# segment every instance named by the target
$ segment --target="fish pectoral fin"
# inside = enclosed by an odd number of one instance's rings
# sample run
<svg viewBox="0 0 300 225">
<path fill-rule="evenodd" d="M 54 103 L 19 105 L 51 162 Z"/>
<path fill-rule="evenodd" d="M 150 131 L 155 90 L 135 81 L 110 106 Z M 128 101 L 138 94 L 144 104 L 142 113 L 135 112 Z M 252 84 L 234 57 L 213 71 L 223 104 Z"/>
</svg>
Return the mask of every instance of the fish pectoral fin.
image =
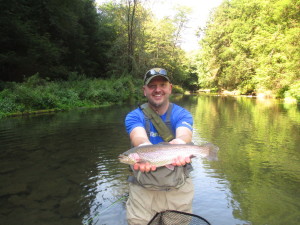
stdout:
<svg viewBox="0 0 300 225">
<path fill-rule="evenodd" d="M 169 165 L 164 166 L 171 170 L 174 170 L 175 166 L 171 164 L 167 164 Z"/>
</svg>

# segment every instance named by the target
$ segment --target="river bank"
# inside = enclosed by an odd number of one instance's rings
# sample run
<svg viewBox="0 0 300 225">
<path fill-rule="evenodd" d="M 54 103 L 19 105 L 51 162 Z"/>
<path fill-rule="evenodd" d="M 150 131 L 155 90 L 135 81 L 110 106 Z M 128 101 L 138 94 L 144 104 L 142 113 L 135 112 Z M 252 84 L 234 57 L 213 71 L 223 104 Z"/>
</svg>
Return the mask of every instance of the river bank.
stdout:
<svg viewBox="0 0 300 225">
<path fill-rule="evenodd" d="M 36 74 L 22 83 L 8 82 L 4 83 L 0 83 L 0 118 L 7 117 L 21 116 L 50 113 L 79 108 L 97 108 L 117 104 L 122 104 L 128 102 L 135 102 L 144 101 L 141 87 L 143 84 L 141 79 L 135 79 L 129 75 L 118 78 L 105 79 L 89 78 L 71 73 L 68 80 L 64 81 L 49 81 L 40 77 Z M 277 98 L 271 91 L 259 92 L 254 92 L 249 95 L 242 95 L 240 91 L 231 91 L 225 90 L 217 91 L 214 89 L 201 89 L 193 94 L 205 93 L 211 95 L 234 96 L 243 96 L 259 98 Z M 192 94 L 177 85 L 173 85 L 173 94 Z M 287 96 L 283 101 L 294 104 L 299 103 L 296 98 Z"/>
<path fill-rule="evenodd" d="M 96 108 L 126 103 L 143 101 L 144 96 L 141 88 L 143 84 L 141 79 L 136 79 L 129 75 L 118 78 L 103 79 L 91 78 L 75 74 L 71 74 L 67 80 L 63 81 L 49 81 L 40 77 L 36 74 L 22 83 L 10 82 L 4 82 L 0 83 L 0 118 L 16 116 L 23 116 L 35 114 L 42 114 L 79 108 Z M 173 85 L 173 93 L 184 93 L 183 89 L 177 85 Z"/>
<path fill-rule="evenodd" d="M 282 100 L 286 103 L 293 104 L 299 104 L 300 102 L 294 97 L 288 96 L 281 98 L 280 98 L 275 94 L 271 91 L 267 90 L 268 91 L 262 91 L 254 92 L 247 94 L 242 94 L 239 90 L 235 90 L 231 91 L 222 89 L 222 90 L 217 92 L 213 91 L 210 90 L 212 89 L 202 89 L 197 92 L 198 93 L 211 94 L 225 96 L 240 96 L 253 98 L 264 99 L 278 99 Z"/>
<path fill-rule="evenodd" d="M 140 81 L 129 76 L 124 76 L 117 79 L 102 79 L 90 78 L 74 74 L 71 74 L 67 80 L 63 81 L 51 81 L 41 78 L 37 75 L 32 76 L 22 83 L 10 82 L 0 83 L 0 117 L 15 116 L 19 116 L 31 114 L 36 114 L 49 113 L 77 108 L 95 108 L 115 104 L 123 103 L 132 98 L 137 99 L 141 96 L 139 87 L 141 86 Z"/>
</svg>

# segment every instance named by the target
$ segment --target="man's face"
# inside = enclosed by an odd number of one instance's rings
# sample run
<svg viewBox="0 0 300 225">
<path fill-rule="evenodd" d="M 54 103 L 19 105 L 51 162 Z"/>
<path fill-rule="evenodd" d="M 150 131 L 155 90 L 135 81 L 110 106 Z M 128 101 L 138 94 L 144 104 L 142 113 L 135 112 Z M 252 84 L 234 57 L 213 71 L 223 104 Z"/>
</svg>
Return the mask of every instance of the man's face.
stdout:
<svg viewBox="0 0 300 225">
<path fill-rule="evenodd" d="M 170 94 L 171 94 L 172 90 L 172 84 L 170 84 L 165 78 L 158 76 L 160 77 L 157 77 L 153 78 L 149 84 L 144 86 L 143 88 L 144 92 L 144 94 L 147 98 L 150 104 L 157 108 L 162 106 L 168 103 Z"/>
</svg>

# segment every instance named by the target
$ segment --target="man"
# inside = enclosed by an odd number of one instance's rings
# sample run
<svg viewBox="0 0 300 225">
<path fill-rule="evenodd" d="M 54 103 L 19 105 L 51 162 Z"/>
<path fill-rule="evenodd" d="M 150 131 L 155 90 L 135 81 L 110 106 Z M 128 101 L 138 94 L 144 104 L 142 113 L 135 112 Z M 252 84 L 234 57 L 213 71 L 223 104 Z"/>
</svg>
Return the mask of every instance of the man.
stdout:
<svg viewBox="0 0 300 225">
<path fill-rule="evenodd" d="M 191 168 L 190 163 L 190 158 L 177 157 L 173 159 L 174 171 L 164 167 L 157 168 L 149 163 L 137 163 L 132 167 L 134 175 L 129 181 L 129 197 L 127 203 L 127 219 L 129 225 L 140 225 L 147 224 L 157 212 L 168 210 L 176 210 L 191 213 L 192 209 L 192 201 L 194 193 L 194 187 L 188 175 Z M 162 120 L 167 123 L 166 120 L 170 120 L 169 126 L 174 134 L 175 138 L 169 141 L 170 144 L 184 144 L 192 142 L 192 128 L 193 120 L 191 114 L 183 108 L 175 104 L 169 102 L 169 98 L 172 92 L 172 85 L 165 69 L 158 68 L 154 68 L 146 72 L 144 80 L 143 92 L 148 101 L 148 106 L 159 115 Z M 159 134 L 151 120 L 147 119 L 140 107 L 127 114 L 125 121 L 126 128 L 133 146 L 157 144 L 164 141 Z"/>
</svg>

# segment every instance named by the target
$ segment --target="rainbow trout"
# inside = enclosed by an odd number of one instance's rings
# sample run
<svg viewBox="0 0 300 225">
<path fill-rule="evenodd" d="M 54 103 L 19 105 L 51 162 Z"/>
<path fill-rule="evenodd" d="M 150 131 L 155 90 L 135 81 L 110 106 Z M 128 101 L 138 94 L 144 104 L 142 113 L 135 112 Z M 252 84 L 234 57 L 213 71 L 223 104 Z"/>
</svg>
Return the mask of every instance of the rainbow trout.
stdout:
<svg viewBox="0 0 300 225">
<path fill-rule="evenodd" d="M 188 157 L 203 157 L 209 160 L 217 160 L 217 152 L 219 149 L 218 147 L 210 143 L 205 144 L 198 146 L 199 145 L 181 144 L 171 144 L 165 143 L 167 144 L 146 145 L 138 147 L 135 147 L 119 155 L 120 162 L 127 164 L 132 165 L 138 162 L 148 162 L 153 165 L 157 167 L 166 166 L 172 164 L 173 159 L 179 156 Z"/>
</svg>

